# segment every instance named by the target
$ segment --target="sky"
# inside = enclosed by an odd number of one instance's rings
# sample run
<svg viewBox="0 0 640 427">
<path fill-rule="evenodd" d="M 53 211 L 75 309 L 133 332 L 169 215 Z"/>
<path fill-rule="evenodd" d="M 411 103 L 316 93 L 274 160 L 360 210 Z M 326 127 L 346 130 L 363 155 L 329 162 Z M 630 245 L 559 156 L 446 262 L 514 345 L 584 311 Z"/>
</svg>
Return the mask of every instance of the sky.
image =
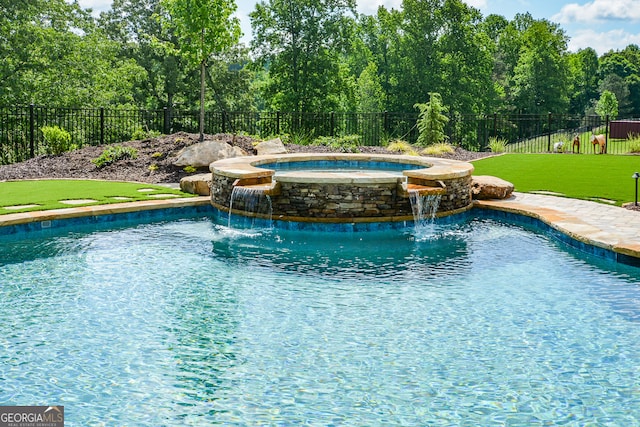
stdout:
<svg viewBox="0 0 640 427">
<path fill-rule="evenodd" d="M 501 15 L 510 20 L 515 14 L 528 12 L 536 19 L 545 19 L 560 24 L 570 39 L 568 49 L 573 52 L 586 47 L 593 47 L 600 56 L 610 50 L 620 50 L 631 44 L 640 45 L 640 0 L 600 0 L 582 1 L 560 0 L 462 0 L 480 10 L 484 16 L 491 14 Z M 254 9 L 257 0 L 235 0 L 238 7 L 236 15 L 240 20 L 244 35 L 241 41 L 248 43 L 251 38 L 251 31 L 249 15 Z M 383 5 L 390 9 L 400 7 L 402 0 L 356 0 L 358 4 L 358 12 L 374 15 L 379 5 Z M 90 8 L 97 14 L 110 8 L 112 0 L 79 0 L 79 4 L 84 8 Z"/>
</svg>

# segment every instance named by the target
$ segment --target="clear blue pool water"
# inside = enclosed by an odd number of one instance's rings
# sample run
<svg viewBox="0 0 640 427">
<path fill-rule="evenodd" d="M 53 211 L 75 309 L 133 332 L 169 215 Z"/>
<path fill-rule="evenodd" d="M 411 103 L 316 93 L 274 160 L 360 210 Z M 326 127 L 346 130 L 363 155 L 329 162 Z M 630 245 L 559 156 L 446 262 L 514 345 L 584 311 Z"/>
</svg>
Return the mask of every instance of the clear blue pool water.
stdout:
<svg viewBox="0 0 640 427">
<path fill-rule="evenodd" d="M 381 161 L 338 160 L 315 160 L 311 161 L 277 162 L 260 165 L 261 167 L 275 170 L 277 172 L 299 171 L 328 172 L 340 172 L 351 171 L 356 172 L 360 171 L 397 172 L 400 176 L 402 171 L 409 170 L 424 169 L 425 165 L 419 165 Z"/>
<path fill-rule="evenodd" d="M 35 234 L 0 237 L 0 403 L 13 405 L 64 404 L 67 426 L 304 425 L 333 426 L 489 426 L 584 425 L 632 426 L 640 424 L 640 270 L 574 254 L 542 235 L 486 219 L 434 227 L 419 239 L 406 230 L 346 233 L 270 230 L 231 230 L 207 218 L 144 224 L 98 231 L 63 232 L 47 238 Z"/>
</svg>

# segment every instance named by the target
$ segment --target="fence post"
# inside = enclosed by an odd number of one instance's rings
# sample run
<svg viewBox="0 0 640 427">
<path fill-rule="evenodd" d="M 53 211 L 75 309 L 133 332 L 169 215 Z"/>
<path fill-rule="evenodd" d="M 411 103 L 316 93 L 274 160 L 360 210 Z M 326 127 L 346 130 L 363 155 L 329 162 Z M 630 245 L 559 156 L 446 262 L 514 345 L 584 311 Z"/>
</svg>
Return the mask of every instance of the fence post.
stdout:
<svg viewBox="0 0 640 427">
<path fill-rule="evenodd" d="M 497 137 L 497 113 L 494 112 L 493 117 L 493 137 Z"/>
<path fill-rule="evenodd" d="M 548 114 L 548 144 L 547 151 L 551 152 L 551 130 L 552 114 L 550 111 Z"/>
<path fill-rule="evenodd" d="M 330 136 L 335 136 L 335 115 L 334 111 L 331 111 L 330 116 Z"/>
<path fill-rule="evenodd" d="M 222 110 L 221 118 L 222 117 L 221 133 L 226 133 L 226 111 L 224 110 Z"/>
<path fill-rule="evenodd" d="M 104 120 L 104 107 L 100 107 L 100 145 L 104 145 L 104 129 L 105 125 Z"/>
<path fill-rule="evenodd" d="M 387 136 L 389 135 L 389 122 L 388 111 L 385 110 L 383 113 L 383 127 L 384 131 Z"/>
<path fill-rule="evenodd" d="M 34 108 L 34 104 L 30 104 L 29 109 L 29 142 L 30 156 L 31 158 L 35 157 L 35 121 Z"/>
<path fill-rule="evenodd" d="M 605 148 L 604 153 L 606 154 L 608 150 L 609 135 L 610 119 L 609 115 L 607 114 L 605 118 L 606 125 L 605 126 Z"/>
<path fill-rule="evenodd" d="M 163 134 L 168 135 L 171 131 L 171 126 L 170 121 L 171 123 L 171 117 L 169 108 L 165 107 L 163 109 L 163 131 L 162 129 Z"/>
<path fill-rule="evenodd" d="M 276 135 L 280 135 L 280 127 L 281 113 L 279 109 L 276 113 Z"/>
</svg>

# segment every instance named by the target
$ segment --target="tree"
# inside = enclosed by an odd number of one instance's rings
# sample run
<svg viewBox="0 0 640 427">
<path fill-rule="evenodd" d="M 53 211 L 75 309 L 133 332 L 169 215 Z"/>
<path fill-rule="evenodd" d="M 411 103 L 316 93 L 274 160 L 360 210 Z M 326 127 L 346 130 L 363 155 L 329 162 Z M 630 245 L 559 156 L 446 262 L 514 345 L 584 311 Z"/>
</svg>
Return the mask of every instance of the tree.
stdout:
<svg viewBox="0 0 640 427">
<path fill-rule="evenodd" d="M 596 105 L 595 110 L 598 115 L 603 119 L 607 118 L 611 119 L 615 119 L 618 114 L 618 102 L 615 94 L 605 89 L 602 94 Z"/>
<path fill-rule="evenodd" d="M 446 0 L 439 11 L 442 24 L 435 47 L 438 53 L 440 73 L 440 84 L 437 88 L 444 101 L 449 107 L 452 113 L 463 114 L 483 113 L 489 105 L 494 104 L 495 94 L 491 76 L 493 66 L 491 42 L 487 35 L 480 30 L 481 16 L 480 12 L 459 0 Z"/>
<path fill-rule="evenodd" d="M 510 85 L 513 106 L 519 111 L 532 114 L 537 114 L 566 112 L 569 102 L 568 92 L 570 88 L 567 61 L 567 38 L 563 31 L 556 25 L 545 20 L 533 21 L 523 34 L 523 43 Z"/>
<path fill-rule="evenodd" d="M 383 108 L 384 95 L 382 87 L 380 83 L 376 64 L 372 62 L 362 71 L 357 81 L 358 87 L 358 111 L 367 113 L 376 112 L 381 112 Z"/>
<path fill-rule="evenodd" d="M 419 103 L 414 106 L 419 109 L 419 116 L 417 125 L 419 133 L 417 141 L 419 145 L 425 146 L 446 141 L 447 137 L 444 130 L 445 126 L 449 119 L 446 115 L 448 108 L 443 105 L 440 93 L 429 93 L 430 99 L 428 103 Z"/>
<path fill-rule="evenodd" d="M 37 103 L 65 107 L 77 107 L 128 103 L 132 101 L 131 90 L 133 83 L 143 78 L 142 71 L 134 62 L 117 57 L 117 45 L 107 40 L 95 26 L 88 11 L 83 10 L 75 3 L 69 4 L 62 0 L 32 0 L 16 2 L 0 0 L 0 105 Z"/>
<path fill-rule="evenodd" d="M 611 51 L 607 53 L 600 58 L 600 76 L 601 80 L 600 87 L 601 90 L 609 90 L 615 93 L 619 103 L 620 114 L 626 116 L 636 114 L 640 114 L 640 48 L 635 45 L 630 45 L 621 51 Z"/>
<path fill-rule="evenodd" d="M 258 3 L 254 11 L 250 14 L 253 34 L 252 48 L 258 64 L 268 69 L 269 77 L 263 90 L 265 98 L 271 100 L 270 108 L 301 112 L 318 110 L 329 111 L 340 108 L 340 94 L 349 88 L 349 70 L 341 65 L 350 43 L 350 39 L 354 28 L 355 0 L 269 0 Z"/>
<path fill-rule="evenodd" d="M 568 60 L 571 83 L 572 88 L 570 98 L 569 112 L 573 114 L 584 114 L 598 96 L 598 73 L 599 63 L 597 53 L 591 47 L 586 49 L 582 49 L 577 52 L 569 55 Z"/>
<path fill-rule="evenodd" d="M 120 55 L 124 58 L 132 59 L 146 71 L 146 78 L 139 82 L 134 91 L 134 95 L 137 105 L 151 109 L 156 109 L 165 107 L 172 108 L 174 104 L 184 100 L 193 76 L 183 70 L 187 68 L 184 58 L 177 54 L 174 47 L 178 45 L 178 41 L 174 35 L 172 29 L 162 25 L 161 21 L 157 19 L 162 13 L 159 0 L 114 0 L 110 11 L 102 13 L 99 20 L 99 25 L 111 40 L 119 44 L 120 48 Z"/>
<path fill-rule="evenodd" d="M 240 28 L 238 18 L 231 18 L 237 6 L 233 0 L 160 0 L 168 15 L 164 17 L 166 22 L 174 30 L 179 42 L 177 50 L 189 60 L 194 65 L 199 65 L 200 71 L 200 141 L 204 141 L 204 125 L 206 72 L 207 62 L 213 54 L 222 52 L 238 42 L 240 34 Z"/>
<path fill-rule="evenodd" d="M 397 77 L 404 75 L 403 71 L 407 66 L 407 61 L 401 50 L 402 46 L 401 41 L 403 37 L 402 30 L 403 13 L 396 10 L 390 11 L 380 5 L 375 16 L 361 16 L 359 20 L 359 39 L 363 42 L 370 54 L 366 59 L 366 67 L 371 61 L 376 64 L 378 78 L 383 91 L 383 103 L 381 109 L 387 111 L 401 111 L 414 105 L 400 94 L 399 86 L 405 82 Z"/>
</svg>

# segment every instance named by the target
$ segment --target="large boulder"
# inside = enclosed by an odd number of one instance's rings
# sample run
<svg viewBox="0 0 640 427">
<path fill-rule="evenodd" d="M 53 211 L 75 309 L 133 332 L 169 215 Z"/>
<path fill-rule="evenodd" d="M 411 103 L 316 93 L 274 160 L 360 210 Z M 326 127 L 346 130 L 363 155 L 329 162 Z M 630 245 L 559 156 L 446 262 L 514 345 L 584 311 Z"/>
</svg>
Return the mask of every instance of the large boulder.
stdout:
<svg viewBox="0 0 640 427">
<path fill-rule="evenodd" d="M 180 181 L 180 186 L 181 190 L 187 193 L 200 195 L 202 196 L 206 196 L 210 195 L 210 190 L 212 179 L 212 173 L 202 173 L 204 174 L 189 175 L 191 176 L 183 177 Z"/>
<path fill-rule="evenodd" d="M 285 154 L 288 152 L 279 137 L 271 140 L 261 142 L 255 146 L 256 152 L 257 150 L 257 155 L 278 154 Z"/>
<path fill-rule="evenodd" d="M 493 176 L 472 176 L 472 185 L 471 189 L 472 193 L 472 198 L 477 200 L 500 199 L 505 199 L 511 196 L 515 186 L 509 182 Z"/>
<path fill-rule="evenodd" d="M 177 154 L 177 157 L 173 164 L 179 167 L 191 166 L 197 168 L 202 168 L 207 167 L 213 162 L 221 159 L 233 157 L 245 156 L 248 154 L 239 147 L 232 146 L 225 142 L 217 140 L 209 140 L 191 145 L 184 148 Z"/>
</svg>

